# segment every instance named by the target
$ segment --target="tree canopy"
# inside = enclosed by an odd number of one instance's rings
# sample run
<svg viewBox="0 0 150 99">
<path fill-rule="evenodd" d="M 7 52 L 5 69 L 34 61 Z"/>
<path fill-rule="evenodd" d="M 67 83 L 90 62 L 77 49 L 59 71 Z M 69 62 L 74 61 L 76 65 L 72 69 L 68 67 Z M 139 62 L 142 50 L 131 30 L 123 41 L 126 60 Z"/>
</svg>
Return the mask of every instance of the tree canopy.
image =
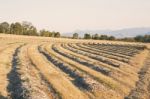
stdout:
<svg viewBox="0 0 150 99">
<path fill-rule="evenodd" d="M 42 31 L 41 29 L 39 33 L 38 34 L 37 28 L 34 26 L 33 26 L 31 22 L 23 21 L 22 23 L 18 22 L 13 23 L 9 24 L 10 23 L 4 22 L 0 23 L 0 33 L 6 33 L 10 34 L 23 35 L 38 36 L 53 37 L 59 37 L 62 35 L 58 32 L 54 32 L 56 31 L 51 32 L 47 30 L 42 29 Z"/>
<path fill-rule="evenodd" d="M 90 34 L 86 33 L 85 35 L 84 33 L 84 39 L 91 39 L 92 38 Z"/>
<path fill-rule="evenodd" d="M 140 36 L 136 36 L 134 39 L 135 41 L 140 42 L 150 42 L 150 35 L 146 35 L 142 36 L 138 35 Z"/>
<path fill-rule="evenodd" d="M 78 39 L 79 37 L 78 33 L 74 33 L 72 38 L 74 39 Z"/>
<path fill-rule="evenodd" d="M 9 23 L 5 22 L 1 23 L 0 24 L 0 33 L 9 33 Z"/>
</svg>

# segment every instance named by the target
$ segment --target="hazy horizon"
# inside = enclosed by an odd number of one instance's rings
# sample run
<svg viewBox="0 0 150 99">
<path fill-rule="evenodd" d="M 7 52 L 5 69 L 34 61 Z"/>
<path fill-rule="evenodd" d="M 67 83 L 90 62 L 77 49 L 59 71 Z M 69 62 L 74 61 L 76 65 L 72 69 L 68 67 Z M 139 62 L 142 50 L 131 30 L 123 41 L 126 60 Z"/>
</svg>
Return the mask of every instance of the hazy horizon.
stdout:
<svg viewBox="0 0 150 99">
<path fill-rule="evenodd" d="M 18 22 L 27 21 L 32 22 L 38 29 L 42 29 L 44 28 L 53 31 L 53 30 L 58 31 L 63 33 L 65 32 L 69 32 L 77 30 L 102 30 L 109 29 L 113 30 L 126 28 L 139 27 L 149 27 L 150 25 L 150 0 L 97 0 L 46 0 L 10 0 L 0 0 L 1 1 L 0 6 L 0 22 L 6 21 L 10 23 L 13 22 L 20 21 Z"/>
</svg>

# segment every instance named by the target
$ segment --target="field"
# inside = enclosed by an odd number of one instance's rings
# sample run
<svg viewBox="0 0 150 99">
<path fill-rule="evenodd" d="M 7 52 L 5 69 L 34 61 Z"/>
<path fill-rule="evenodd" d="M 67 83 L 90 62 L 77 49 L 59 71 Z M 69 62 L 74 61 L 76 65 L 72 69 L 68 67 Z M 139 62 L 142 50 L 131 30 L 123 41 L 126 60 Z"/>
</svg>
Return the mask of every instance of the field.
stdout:
<svg viewBox="0 0 150 99">
<path fill-rule="evenodd" d="M 150 99 L 150 50 L 149 44 L 135 43 L 122 42 L 116 41 L 106 41 L 84 40 L 78 40 L 58 38 L 39 37 L 25 36 L 7 35 L 1 34 L 0 37 L 0 99 Z"/>
</svg>

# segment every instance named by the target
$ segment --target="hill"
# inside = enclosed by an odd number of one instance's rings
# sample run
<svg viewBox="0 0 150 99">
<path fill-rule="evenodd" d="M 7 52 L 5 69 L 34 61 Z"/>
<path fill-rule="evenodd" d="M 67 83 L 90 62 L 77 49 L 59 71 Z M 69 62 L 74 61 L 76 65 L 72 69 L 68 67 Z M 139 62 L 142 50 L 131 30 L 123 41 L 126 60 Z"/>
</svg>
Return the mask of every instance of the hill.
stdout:
<svg viewBox="0 0 150 99">
<path fill-rule="evenodd" d="M 64 36 L 68 36 L 71 37 L 75 32 L 79 34 L 80 37 L 83 37 L 85 33 L 96 34 L 96 33 L 101 35 L 102 34 L 115 36 L 117 38 L 132 37 L 136 37 L 134 36 L 141 35 L 150 34 L 150 27 L 146 27 L 142 28 L 129 28 L 117 30 L 76 30 L 73 32 L 61 34 Z"/>
</svg>

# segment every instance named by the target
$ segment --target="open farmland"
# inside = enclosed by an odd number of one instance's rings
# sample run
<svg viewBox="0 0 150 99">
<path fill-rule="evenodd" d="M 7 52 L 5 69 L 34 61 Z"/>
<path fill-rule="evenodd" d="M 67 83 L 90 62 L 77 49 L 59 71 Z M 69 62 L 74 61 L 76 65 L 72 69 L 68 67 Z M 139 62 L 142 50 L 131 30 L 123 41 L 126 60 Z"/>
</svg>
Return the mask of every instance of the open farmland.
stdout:
<svg viewBox="0 0 150 99">
<path fill-rule="evenodd" d="M 112 41 L 81 40 L 77 40 L 58 38 L 39 37 L 7 35 L 1 34 L 0 37 L 0 99 L 125 99 L 150 99 L 150 53 L 149 44 L 132 43 Z"/>
</svg>

